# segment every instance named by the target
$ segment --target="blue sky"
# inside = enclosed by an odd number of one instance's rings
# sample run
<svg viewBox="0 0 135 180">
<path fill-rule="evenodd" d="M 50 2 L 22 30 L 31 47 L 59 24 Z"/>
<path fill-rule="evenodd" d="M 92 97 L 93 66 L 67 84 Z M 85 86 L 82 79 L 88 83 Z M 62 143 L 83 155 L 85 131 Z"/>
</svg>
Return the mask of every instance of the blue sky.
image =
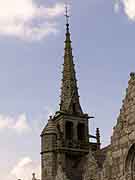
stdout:
<svg viewBox="0 0 135 180">
<path fill-rule="evenodd" d="M 0 140 L 1 144 L 0 153 L 0 177 L 4 180 L 11 180 L 20 178 L 28 180 L 34 170 L 39 174 L 40 158 L 40 134 L 42 129 L 46 124 L 48 115 L 54 113 L 58 108 L 62 73 L 61 75 L 63 60 L 65 33 L 65 22 L 63 8 L 63 1 L 51 0 L 42 1 L 22 0 L 22 4 L 18 3 L 18 0 L 12 0 L 12 5 L 8 4 L 8 0 L 4 1 L 0 0 L 0 78 Z M 82 1 L 74 0 L 71 4 L 71 9 L 70 28 L 73 44 L 73 52 L 79 86 L 79 91 L 81 98 L 81 103 L 84 111 L 90 115 L 95 116 L 95 119 L 90 121 L 90 129 L 91 133 L 95 133 L 95 128 L 99 127 L 101 131 L 101 137 L 103 146 L 109 143 L 113 127 L 116 122 L 128 82 L 130 72 L 135 71 L 135 43 L 134 39 L 135 25 L 135 4 L 134 0 L 109 1 L 105 0 L 90 0 Z"/>
</svg>

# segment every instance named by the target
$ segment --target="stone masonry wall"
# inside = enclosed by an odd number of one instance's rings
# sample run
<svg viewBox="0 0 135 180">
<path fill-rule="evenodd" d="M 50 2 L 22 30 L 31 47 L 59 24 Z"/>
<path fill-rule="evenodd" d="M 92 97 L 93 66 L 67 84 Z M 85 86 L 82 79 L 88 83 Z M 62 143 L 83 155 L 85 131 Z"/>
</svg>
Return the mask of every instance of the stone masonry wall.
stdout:
<svg viewBox="0 0 135 180">
<path fill-rule="evenodd" d="M 102 168 L 98 167 L 97 160 L 93 158 L 92 152 L 89 153 L 86 169 L 87 167 L 87 171 L 86 171 L 84 176 L 84 180 L 135 180 L 135 164 L 134 167 L 130 167 L 132 163 L 134 165 L 133 160 L 135 159 L 135 148 L 130 149 L 132 148 L 130 147 L 134 146 L 135 140 L 135 74 L 131 72 L 131 77 L 128 84 L 128 88 L 126 90 L 126 96 L 124 100 L 123 99 L 123 104 L 121 110 L 120 109 L 120 114 L 117 120 L 117 123 L 113 130 L 113 134 L 111 138 L 111 143 L 106 153 L 106 157 L 104 162 L 103 163 Z M 133 157 L 132 159 L 132 155 L 133 153 Z"/>
</svg>

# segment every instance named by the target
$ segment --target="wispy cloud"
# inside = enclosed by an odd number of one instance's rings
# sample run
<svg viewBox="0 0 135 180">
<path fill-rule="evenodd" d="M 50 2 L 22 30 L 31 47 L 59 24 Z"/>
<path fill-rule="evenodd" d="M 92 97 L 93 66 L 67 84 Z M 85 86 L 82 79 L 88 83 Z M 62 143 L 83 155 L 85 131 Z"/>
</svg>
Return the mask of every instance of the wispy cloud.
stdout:
<svg viewBox="0 0 135 180">
<path fill-rule="evenodd" d="M 40 5 L 40 6 L 33 0 L 20 0 L 22 1 L 14 0 L 11 1 L 7 0 L 0 0 L 0 35 L 3 36 L 13 36 L 21 39 L 28 40 L 39 40 L 43 38 L 51 33 L 57 33 L 57 25 L 56 20 L 55 18 L 63 14 L 64 12 L 64 8 L 63 4 L 58 3 L 51 7 L 45 7 L 44 5 Z"/>
<path fill-rule="evenodd" d="M 2 114 L 0 114 L 0 131 L 4 130 L 9 129 L 16 132 L 20 134 L 20 133 L 29 132 L 31 130 L 28 123 L 27 118 L 25 114 L 21 114 L 17 116 L 19 117 L 14 118 L 16 117 L 7 116 Z"/>
<path fill-rule="evenodd" d="M 114 9 L 116 13 L 119 11 L 120 4 L 118 3 L 120 3 L 119 0 L 115 0 Z"/>
<path fill-rule="evenodd" d="M 9 175 L 9 178 L 7 179 L 20 179 L 27 180 L 32 179 L 32 173 L 36 173 L 37 178 L 40 179 L 40 173 L 41 175 L 40 168 L 40 163 L 36 162 L 35 162 L 29 157 L 25 157 L 21 159 L 20 160 L 15 166 L 14 166 Z"/>
<path fill-rule="evenodd" d="M 45 114 L 46 117 L 45 117 L 48 121 L 49 117 L 50 116 L 54 116 L 54 112 L 56 112 L 50 107 L 45 106 L 47 107 L 44 108 Z"/>
<path fill-rule="evenodd" d="M 124 13 L 128 16 L 129 20 L 135 21 L 135 0 L 115 0 L 115 10 L 118 11 L 120 6 L 122 6 L 124 10 Z"/>
<path fill-rule="evenodd" d="M 49 116 L 53 116 L 54 114 L 54 113 L 53 109 L 49 107 L 45 107 L 44 110 L 44 112 L 39 116 L 41 117 L 35 118 L 39 120 L 36 120 L 32 121 L 31 125 L 29 121 L 28 122 L 28 118 L 26 114 L 27 113 L 24 113 L 14 116 L 2 114 L 0 114 L 0 132 L 3 131 L 8 130 L 8 132 L 15 132 L 19 134 L 21 134 L 29 132 L 33 132 L 38 131 L 38 133 L 43 129 L 47 122 L 49 118 Z"/>
</svg>

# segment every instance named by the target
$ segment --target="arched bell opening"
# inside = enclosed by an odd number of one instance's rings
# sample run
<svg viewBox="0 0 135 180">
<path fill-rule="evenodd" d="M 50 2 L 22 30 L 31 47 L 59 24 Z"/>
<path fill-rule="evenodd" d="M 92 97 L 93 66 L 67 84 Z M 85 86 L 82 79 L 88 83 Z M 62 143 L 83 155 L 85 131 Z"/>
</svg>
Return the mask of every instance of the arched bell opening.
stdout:
<svg viewBox="0 0 135 180">
<path fill-rule="evenodd" d="M 77 128 L 78 140 L 80 141 L 84 141 L 85 139 L 85 124 L 81 123 L 79 123 Z"/>
<path fill-rule="evenodd" d="M 126 160 L 125 166 L 126 180 L 135 180 L 135 144 L 133 144 L 129 150 L 128 153 Z"/>
</svg>

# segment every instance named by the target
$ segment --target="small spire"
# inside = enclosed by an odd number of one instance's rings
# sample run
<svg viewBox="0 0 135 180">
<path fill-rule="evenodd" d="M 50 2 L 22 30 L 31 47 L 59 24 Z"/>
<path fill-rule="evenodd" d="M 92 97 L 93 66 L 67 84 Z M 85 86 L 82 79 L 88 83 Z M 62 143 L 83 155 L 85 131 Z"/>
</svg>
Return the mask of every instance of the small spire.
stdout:
<svg viewBox="0 0 135 180">
<path fill-rule="evenodd" d="M 100 141 L 100 132 L 99 128 L 96 129 L 96 133 L 97 145 L 97 149 L 100 149 L 101 142 Z"/>
<path fill-rule="evenodd" d="M 35 173 L 32 173 L 32 180 L 36 180 Z"/>
</svg>

